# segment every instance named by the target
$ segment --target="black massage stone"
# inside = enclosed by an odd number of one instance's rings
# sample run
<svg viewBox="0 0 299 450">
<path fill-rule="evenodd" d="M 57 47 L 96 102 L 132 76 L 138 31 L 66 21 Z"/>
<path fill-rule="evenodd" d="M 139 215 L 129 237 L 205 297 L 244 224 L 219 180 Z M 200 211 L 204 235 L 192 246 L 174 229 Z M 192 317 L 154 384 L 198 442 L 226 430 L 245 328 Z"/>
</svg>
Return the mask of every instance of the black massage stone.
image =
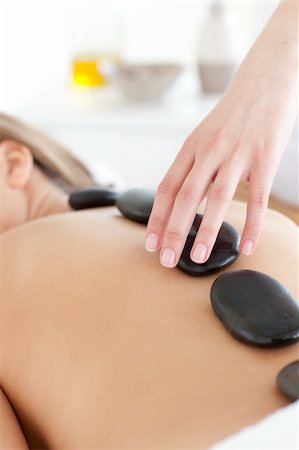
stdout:
<svg viewBox="0 0 299 450">
<path fill-rule="evenodd" d="M 121 213 L 126 217 L 136 222 L 141 223 L 147 224 L 148 222 L 153 205 L 156 192 L 154 190 L 144 189 L 132 189 L 127 191 L 122 194 L 117 198 L 116 205 Z"/>
<path fill-rule="evenodd" d="M 199 264 L 192 261 L 190 257 L 190 253 L 203 216 L 199 214 L 197 214 L 194 221 L 186 241 L 184 248 L 177 266 L 181 270 L 189 275 L 198 277 L 208 275 L 221 270 L 230 265 L 239 257 L 239 246 L 240 238 L 238 232 L 229 224 L 224 221 L 219 232 L 213 249 L 209 258 L 205 263 Z"/>
<path fill-rule="evenodd" d="M 90 189 L 83 189 L 72 193 L 69 198 L 69 204 L 74 210 L 78 210 L 92 208 L 100 207 L 111 206 L 115 205 L 116 200 L 119 195 L 120 194 L 115 191 L 107 189 L 94 188 Z"/>
<path fill-rule="evenodd" d="M 292 295 L 280 282 L 266 274 L 250 270 L 241 270 L 224 273 L 215 280 L 211 288 L 211 300 L 214 311 L 231 334 L 238 339 L 246 343 L 258 346 L 271 347 L 281 346 L 294 343 L 299 340 L 299 305 Z"/>
<path fill-rule="evenodd" d="M 277 383 L 281 391 L 289 398 L 294 401 L 299 399 L 299 360 L 297 360 L 284 367 L 279 373 L 277 377 Z"/>
</svg>

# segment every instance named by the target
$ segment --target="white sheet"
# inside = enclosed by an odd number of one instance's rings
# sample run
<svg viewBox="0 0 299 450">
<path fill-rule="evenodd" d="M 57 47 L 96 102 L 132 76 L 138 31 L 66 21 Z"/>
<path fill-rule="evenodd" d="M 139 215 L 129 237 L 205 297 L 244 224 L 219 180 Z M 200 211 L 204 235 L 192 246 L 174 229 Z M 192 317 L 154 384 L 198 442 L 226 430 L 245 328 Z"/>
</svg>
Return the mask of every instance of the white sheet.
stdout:
<svg viewBox="0 0 299 450">
<path fill-rule="evenodd" d="M 288 406 L 283 408 L 268 416 L 254 425 L 245 428 L 234 435 L 213 446 L 210 450 L 298 450 L 299 440 L 298 442 L 299 416 L 299 401 L 297 401 Z"/>
</svg>

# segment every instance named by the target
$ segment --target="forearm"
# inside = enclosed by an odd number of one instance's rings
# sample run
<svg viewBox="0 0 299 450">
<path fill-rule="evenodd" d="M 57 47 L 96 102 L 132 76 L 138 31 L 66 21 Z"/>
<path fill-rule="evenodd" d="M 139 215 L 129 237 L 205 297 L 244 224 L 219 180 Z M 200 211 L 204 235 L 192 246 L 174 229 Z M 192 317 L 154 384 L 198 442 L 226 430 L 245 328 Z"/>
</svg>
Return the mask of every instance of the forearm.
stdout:
<svg viewBox="0 0 299 450">
<path fill-rule="evenodd" d="M 226 116 L 235 118 L 235 129 L 239 129 L 248 123 L 255 123 L 254 127 L 250 132 L 255 134 L 259 140 L 262 135 L 265 141 L 262 145 L 273 148 L 272 157 L 276 153 L 281 155 L 281 149 L 285 149 L 286 143 L 293 128 L 297 112 L 298 66 L 298 23 L 297 16 L 298 8 L 297 1 L 283 1 L 274 12 L 268 23 L 252 47 L 239 68 L 234 79 L 216 107 Z M 268 137 L 265 136 L 265 127 L 269 130 Z M 280 158 L 276 158 L 277 163 Z"/>
<path fill-rule="evenodd" d="M 254 72 L 255 76 L 253 81 L 255 85 L 259 75 L 261 80 L 267 71 L 267 83 L 279 87 L 285 87 L 291 89 L 296 89 L 298 78 L 298 5 L 297 1 L 283 0 L 276 9 L 268 23 L 254 44 L 241 65 L 237 74 L 236 80 L 239 79 L 243 81 L 244 77 L 250 83 L 248 76 Z"/>
</svg>

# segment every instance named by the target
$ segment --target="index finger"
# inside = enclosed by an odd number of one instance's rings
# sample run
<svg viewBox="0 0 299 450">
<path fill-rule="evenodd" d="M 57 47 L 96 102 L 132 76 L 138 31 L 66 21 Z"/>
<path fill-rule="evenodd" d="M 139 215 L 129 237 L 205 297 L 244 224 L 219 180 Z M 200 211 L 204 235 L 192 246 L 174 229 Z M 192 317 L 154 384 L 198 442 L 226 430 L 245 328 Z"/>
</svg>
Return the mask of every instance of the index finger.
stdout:
<svg viewBox="0 0 299 450">
<path fill-rule="evenodd" d="M 185 179 L 192 168 L 194 163 L 194 158 L 190 151 L 185 151 L 185 148 L 183 147 L 158 187 L 152 210 L 147 227 L 145 247 L 148 251 L 153 252 L 157 250 L 161 247 L 162 243 L 163 234 L 171 214 L 176 196 Z"/>
</svg>

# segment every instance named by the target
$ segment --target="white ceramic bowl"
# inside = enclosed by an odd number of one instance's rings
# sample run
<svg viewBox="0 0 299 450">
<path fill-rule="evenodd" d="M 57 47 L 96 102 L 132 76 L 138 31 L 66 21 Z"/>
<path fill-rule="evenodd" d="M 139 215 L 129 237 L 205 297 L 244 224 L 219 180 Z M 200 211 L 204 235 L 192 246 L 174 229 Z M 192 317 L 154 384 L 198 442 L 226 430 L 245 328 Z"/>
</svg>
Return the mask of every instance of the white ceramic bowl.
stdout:
<svg viewBox="0 0 299 450">
<path fill-rule="evenodd" d="M 145 102 L 157 100 L 170 88 L 182 70 L 182 66 L 175 64 L 119 64 L 114 67 L 112 78 L 114 84 L 118 86 L 127 98 L 132 101 Z"/>
</svg>

